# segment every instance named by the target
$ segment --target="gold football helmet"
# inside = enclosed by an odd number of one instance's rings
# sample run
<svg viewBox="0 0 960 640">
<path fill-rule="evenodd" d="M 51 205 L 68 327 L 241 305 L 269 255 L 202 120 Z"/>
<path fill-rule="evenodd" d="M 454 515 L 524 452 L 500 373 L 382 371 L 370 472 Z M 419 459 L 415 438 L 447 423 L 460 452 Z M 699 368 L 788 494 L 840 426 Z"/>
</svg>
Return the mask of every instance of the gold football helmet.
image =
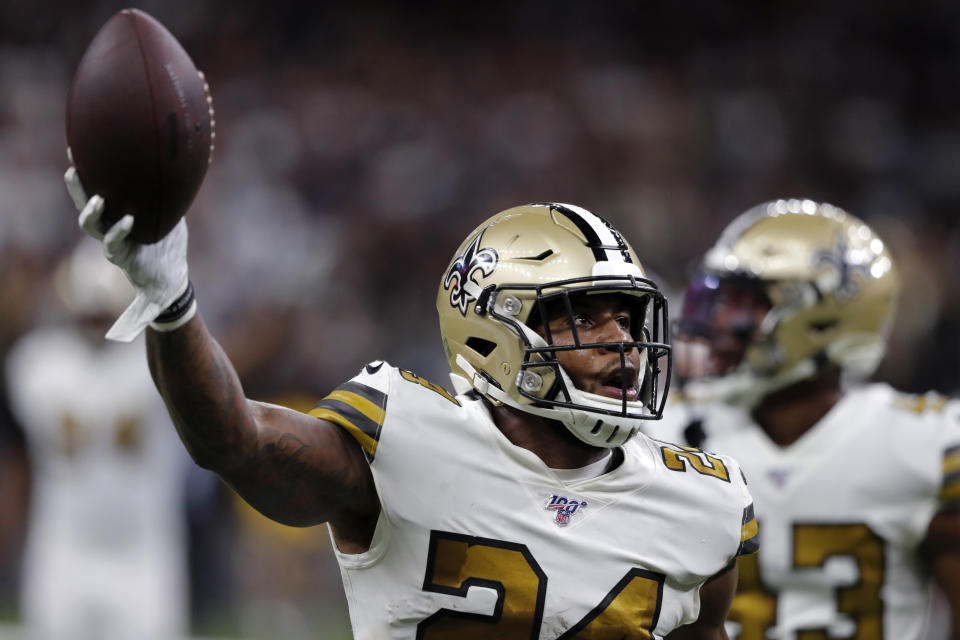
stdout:
<svg viewBox="0 0 960 640">
<path fill-rule="evenodd" d="M 700 273 L 688 285 L 677 336 L 678 374 L 685 381 L 684 392 L 693 399 L 718 400 L 752 406 L 771 392 L 810 377 L 832 365 L 858 377 L 869 377 L 883 358 L 899 291 L 899 276 L 885 244 L 864 222 L 834 205 L 802 199 L 775 200 L 754 207 L 731 222 L 705 256 Z"/>
<path fill-rule="evenodd" d="M 593 213 L 572 205 L 551 203 L 520 206 L 501 212 L 479 225 L 457 250 L 440 283 L 437 300 L 441 332 L 454 386 L 460 394 L 474 389 L 494 403 L 560 421 L 581 440 L 595 446 L 610 447 L 621 445 L 638 431 L 637 419 L 659 419 L 669 382 L 670 362 L 666 301 L 655 283 L 648 279 L 634 251 L 611 225 Z M 550 309 L 565 308 L 574 327 L 570 295 L 612 293 L 629 296 L 633 319 L 632 342 L 582 343 L 574 329 L 574 345 L 554 345 L 548 328 L 545 337 L 535 331 Z M 591 349 L 619 352 L 623 368 L 626 354 L 637 348 L 641 357 L 641 370 L 629 394 L 625 375 L 619 399 L 578 390 L 558 360 L 558 352 Z"/>
</svg>

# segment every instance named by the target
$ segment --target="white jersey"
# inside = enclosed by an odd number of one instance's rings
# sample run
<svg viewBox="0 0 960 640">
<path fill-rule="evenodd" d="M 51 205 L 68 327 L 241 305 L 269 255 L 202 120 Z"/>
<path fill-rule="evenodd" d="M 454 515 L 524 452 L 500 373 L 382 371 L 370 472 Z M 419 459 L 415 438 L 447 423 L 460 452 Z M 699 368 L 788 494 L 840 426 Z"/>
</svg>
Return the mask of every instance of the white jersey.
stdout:
<svg viewBox="0 0 960 640">
<path fill-rule="evenodd" d="M 744 411 L 724 406 L 701 407 L 705 448 L 735 457 L 741 464 L 756 502 L 756 514 L 762 530 L 760 554 L 740 560 L 740 584 L 727 629 L 733 640 L 796 639 L 815 637 L 923 639 L 930 603 L 931 586 L 916 553 L 932 517 L 942 505 L 960 502 L 960 406 L 936 395 L 906 396 L 881 383 L 850 390 L 824 418 L 792 445 L 778 448 Z M 668 405 L 663 422 L 648 424 L 648 434 L 684 444 L 684 431 L 690 416 L 681 405 Z"/>
<path fill-rule="evenodd" d="M 30 629 L 42 638 L 173 638 L 187 632 L 187 582 L 182 491 L 185 456 L 149 375 L 142 345 L 95 344 L 72 329 L 50 329 L 33 332 L 16 344 L 7 361 L 7 378 L 12 407 L 25 432 L 33 469 L 33 485 L 23 571 L 23 615 Z"/>
<path fill-rule="evenodd" d="M 468 396 L 453 396 L 411 373 L 375 362 L 323 400 L 310 414 L 341 424 L 361 443 L 368 457 L 383 509 L 369 551 L 355 555 L 338 554 L 354 635 L 360 640 L 431 638 L 652 638 L 698 618 L 700 585 L 724 568 L 740 553 L 753 551 L 756 532 L 751 500 L 735 461 L 638 437 L 623 446 L 620 466 L 596 478 L 565 484 L 532 452 L 514 445 L 497 429 L 482 401 Z"/>
</svg>

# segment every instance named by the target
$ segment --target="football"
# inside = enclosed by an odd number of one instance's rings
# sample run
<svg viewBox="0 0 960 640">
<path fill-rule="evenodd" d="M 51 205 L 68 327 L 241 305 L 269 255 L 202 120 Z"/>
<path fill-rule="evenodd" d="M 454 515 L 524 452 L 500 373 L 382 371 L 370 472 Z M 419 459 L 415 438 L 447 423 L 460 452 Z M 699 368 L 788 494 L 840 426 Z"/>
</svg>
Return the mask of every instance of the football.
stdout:
<svg viewBox="0 0 960 640">
<path fill-rule="evenodd" d="M 125 9 L 112 16 L 94 37 L 78 64 L 69 88 L 66 110 L 66 135 L 75 168 L 87 194 L 103 196 L 106 206 L 101 221 L 103 231 L 129 212 L 135 219 L 130 238 L 145 245 L 162 239 L 186 212 L 202 183 L 212 156 L 214 137 L 214 114 L 207 83 L 179 42 L 160 22 L 138 9 Z"/>
</svg>

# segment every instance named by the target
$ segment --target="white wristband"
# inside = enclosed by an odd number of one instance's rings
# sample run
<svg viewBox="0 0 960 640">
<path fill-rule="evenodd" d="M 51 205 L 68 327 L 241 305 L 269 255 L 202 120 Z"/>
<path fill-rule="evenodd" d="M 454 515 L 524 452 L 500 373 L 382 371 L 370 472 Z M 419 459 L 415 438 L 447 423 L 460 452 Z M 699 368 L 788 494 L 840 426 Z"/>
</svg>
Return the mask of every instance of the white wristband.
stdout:
<svg viewBox="0 0 960 640">
<path fill-rule="evenodd" d="M 172 331 L 186 324 L 196 314 L 197 306 L 195 295 L 192 283 L 188 279 L 185 289 L 182 294 L 149 324 L 155 330 L 162 332 Z"/>
<path fill-rule="evenodd" d="M 150 323 L 151 328 L 159 332 L 170 332 L 184 325 L 188 322 L 195 316 L 197 309 L 197 304 L 196 300 L 192 300 L 188 308 L 181 317 L 169 322 L 159 322 L 155 321 Z"/>
</svg>

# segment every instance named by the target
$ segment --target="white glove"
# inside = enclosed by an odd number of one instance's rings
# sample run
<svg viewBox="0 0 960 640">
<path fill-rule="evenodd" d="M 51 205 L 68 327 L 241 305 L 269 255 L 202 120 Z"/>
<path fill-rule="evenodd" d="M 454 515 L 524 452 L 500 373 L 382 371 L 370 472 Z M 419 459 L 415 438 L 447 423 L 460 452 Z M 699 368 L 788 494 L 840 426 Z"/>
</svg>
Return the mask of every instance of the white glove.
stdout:
<svg viewBox="0 0 960 640">
<path fill-rule="evenodd" d="M 64 178 L 68 192 L 79 212 L 79 226 L 89 235 L 102 242 L 107 259 L 122 269 L 136 290 L 136 296 L 106 334 L 107 339 L 129 343 L 175 302 L 179 305 L 174 321 L 152 324 L 158 331 L 171 330 L 186 323 L 195 313 L 196 307 L 188 277 L 187 254 L 188 233 L 185 220 L 181 219 L 169 234 L 154 244 L 140 244 L 127 238 L 134 225 L 134 217 L 128 214 L 115 223 L 105 234 L 100 232 L 99 224 L 104 208 L 104 199 L 96 194 L 88 199 L 75 168 L 71 166 L 66 172 Z"/>
</svg>

